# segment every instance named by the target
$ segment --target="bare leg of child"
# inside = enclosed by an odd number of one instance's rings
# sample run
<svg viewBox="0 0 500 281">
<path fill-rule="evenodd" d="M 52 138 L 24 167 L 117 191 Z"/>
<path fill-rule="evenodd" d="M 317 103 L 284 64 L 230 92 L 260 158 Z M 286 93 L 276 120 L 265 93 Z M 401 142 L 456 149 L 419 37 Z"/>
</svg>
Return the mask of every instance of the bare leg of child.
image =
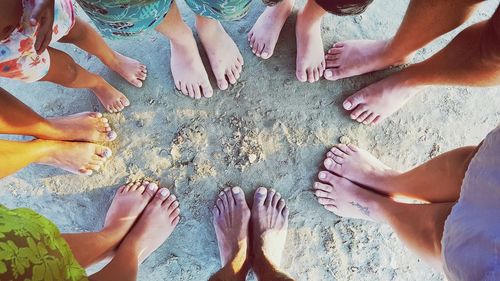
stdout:
<svg viewBox="0 0 500 281">
<path fill-rule="evenodd" d="M 126 106 L 130 105 L 129 100 L 119 91 L 112 86 L 101 77 L 95 74 L 89 72 L 76 63 L 68 54 L 50 47 L 46 50 L 49 52 L 51 61 L 49 71 L 47 75 L 40 80 L 43 81 L 48 81 L 70 88 L 86 88 L 91 89 L 108 111 L 114 113 L 122 111 Z"/>
</svg>

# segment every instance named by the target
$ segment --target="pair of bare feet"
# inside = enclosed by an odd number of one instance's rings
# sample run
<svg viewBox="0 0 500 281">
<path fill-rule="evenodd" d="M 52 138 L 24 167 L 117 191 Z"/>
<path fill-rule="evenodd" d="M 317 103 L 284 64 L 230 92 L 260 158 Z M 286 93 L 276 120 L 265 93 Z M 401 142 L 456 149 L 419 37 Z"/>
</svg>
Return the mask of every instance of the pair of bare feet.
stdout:
<svg viewBox="0 0 500 281">
<path fill-rule="evenodd" d="M 170 36 L 171 48 L 171 69 L 174 80 L 175 87 L 185 95 L 197 99 L 204 97 L 208 98 L 213 96 L 213 90 L 210 84 L 209 78 L 202 61 L 194 38 L 191 30 L 180 18 L 177 27 L 183 32 L 178 32 L 175 37 Z M 240 77 L 244 62 L 243 58 L 238 48 L 235 43 L 223 28 L 219 21 L 197 16 L 196 21 L 196 26 L 197 32 L 208 57 L 219 89 L 224 90 L 228 89 L 230 84 L 235 84 Z"/>
<path fill-rule="evenodd" d="M 390 41 L 358 40 L 346 41 L 334 44 L 324 55 L 323 43 L 321 35 L 321 19 L 326 12 L 313 1 L 308 1 L 304 9 L 299 12 L 297 20 L 296 31 L 297 45 L 296 74 L 298 81 L 314 83 L 322 77 L 332 81 L 355 76 L 407 63 L 411 60 L 413 54 L 399 56 L 389 50 Z M 344 109 L 351 111 L 350 117 L 364 124 L 376 124 L 392 114 L 405 104 L 419 89 L 407 83 L 401 75 L 394 75 L 369 86 L 348 97 L 343 104 Z M 248 39 L 253 52 L 257 56 L 267 60 L 272 56 L 282 28 L 286 20 L 291 13 L 294 5 L 294 0 L 285 0 L 274 6 L 267 7 L 248 34 Z"/>
<path fill-rule="evenodd" d="M 343 217 L 368 220 L 379 222 L 383 222 L 384 220 L 377 203 L 382 195 L 375 193 L 374 191 L 382 192 L 381 188 L 389 182 L 392 177 L 399 175 L 400 173 L 390 168 L 366 151 L 353 145 L 340 144 L 333 147 L 327 154 L 323 164 L 326 170 L 320 171 L 318 175 L 319 181 L 314 183 L 313 189 L 319 203 L 325 207 L 325 209 Z"/>
<path fill-rule="evenodd" d="M 259 186 L 254 195 L 253 205 L 251 211 L 246 202 L 245 195 L 240 187 L 234 187 L 232 188 L 227 188 L 219 194 L 213 209 L 213 222 L 218 242 L 220 254 L 221 262 L 223 266 L 232 265 L 232 268 L 238 268 L 238 261 L 240 265 L 246 262 L 251 252 L 255 258 L 264 258 L 278 269 L 280 267 L 287 234 L 289 211 L 284 200 L 279 193 L 272 189 L 267 189 Z M 250 262 L 255 266 L 255 261 Z M 246 276 L 247 272 L 242 272 Z"/>
<path fill-rule="evenodd" d="M 118 190 L 107 213 L 104 225 L 101 233 L 107 237 L 112 237 L 115 245 L 119 248 L 126 248 L 128 253 L 135 257 L 139 265 L 159 247 L 165 242 L 180 221 L 180 214 L 179 203 L 174 195 L 166 188 L 160 188 L 154 183 L 145 181 L 141 182 L 132 182 L 122 186 Z"/>
<path fill-rule="evenodd" d="M 95 171 L 99 171 L 110 156 L 111 158 L 112 152 L 108 147 L 96 144 L 96 142 L 109 142 L 115 140 L 117 135 L 111 128 L 107 119 L 101 113 L 93 112 L 85 112 L 64 117 L 47 119 L 46 127 L 42 128 L 42 133 L 37 135 L 37 139 L 31 142 L 39 152 L 40 156 L 36 163 L 57 167 L 76 174 L 90 175 Z"/>
<path fill-rule="evenodd" d="M 139 89 L 143 86 L 143 82 L 147 77 L 147 69 L 145 65 L 134 59 L 125 56 L 117 52 L 113 52 L 113 58 L 110 59 L 109 62 L 102 60 L 105 65 L 118 74 L 128 82 Z M 126 107 L 130 105 L 130 102 L 124 94 L 112 86 L 106 81 L 102 77 L 98 77 L 96 85 L 90 88 L 109 113 L 117 113 L 122 111 Z"/>
</svg>

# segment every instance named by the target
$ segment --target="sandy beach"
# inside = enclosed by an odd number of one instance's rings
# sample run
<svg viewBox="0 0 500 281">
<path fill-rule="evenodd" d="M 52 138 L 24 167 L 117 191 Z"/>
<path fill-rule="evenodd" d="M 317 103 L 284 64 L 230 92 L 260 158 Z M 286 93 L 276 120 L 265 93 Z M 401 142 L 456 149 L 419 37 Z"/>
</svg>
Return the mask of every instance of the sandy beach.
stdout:
<svg viewBox="0 0 500 281">
<path fill-rule="evenodd" d="M 478 144 L 500 121 L 500 88 L 429 87 L 422 92 L 395 115 L 378 126 L 363 126 L 352 120 L 340 106 L 345 97 L 363 87 L 388 75 L 397 69 L 388 70 L 334 82 L 323 80 L 313 84 L 298 82 L 295 77 L 295 23 L 297 10 L 304 5 L 304 1 L 297 1 L 293 14 L 286 23 L 273 57 L 265 61 L 254 56 L 248 46 L 247 33 L 264 8 L 261 2 L 255 1 L 250 13 L 241 21 L 223 24 L 241 50 L 245 63 L 241 81 L 226 91 L 217 91 L 212 98 L 197 101 L 187 98 L 174 89 L 169 63 L 169 43 L 154 32 L 128 41 L 110 41 L 111 46 L 124 54 L 140 60 L 148 66 L 148 78 L 142 89 L 137 90 L 102 65 L 97 59 L 74 47 L 61 44 L 55 46 L 68 52 L 84 67 L 99 74 L 126 94 L 132 105 L 120 114 L 104 114 L 118 134 L 118 139 L 110 144 L 114 154 L 103 170 L 89 177 L 73 175 L 55 168 L 33 165 L 0 181 L 1 204 L 11 207 L 29 207 L 51 219 L 65 232 L 93 231 L 99 228 L 116 189 L 125 182 L 144 178 L 158 182 L 176 194 L 181 204 L 181 222 L 168 241 L 140 267 L 139 280 L 206 280 L 221 267 L 210 211 L 217 193 L 226 186 L 241 185 L 250 204 L 254 190 L 259 186 L 274 187 L 286 198 L 291 212 L 284 264 L 285 270 L 298 280 L 443 280 L 444 276 L 425 264 L 406 248 L 388 226 L 337 217 L 319 205 L 310 189 L 327 150 L 342 138 L 367 149 L 390 166 L 400 170 L 406 170 L 448 150 L 462 146 Z M 397 30 L 409 1 L 376 0 L 363 15 L 349 17 L 327 16 L 322 24 L 325 50 L 335 42 L 350 39 L 380 39 L 389 37 Z M 98 101 L 89 91 L 67 89 L 48 83 L 23 84 L 14 81 L 0 80 L 0 85 L 44 116 L 60 116 L 84 111 L 103 110 Z M 467 24 L 437 40 L 417 53 L 414 62 L 423 60 L 442 48 L 463 28 L 491 16 L 499 1 L 486 1 Z M 189 25 L 193 27 L 194 17 L 184 2 L 178 4 Z M 203 61 L 209 70 L 208 59 L 202 50 Z M 217 85 L 209 69 L 213 87 Z M 86 18 L 82 11 L 78 10 L 79 15 Z M 96 265 L 89 273 L 100 267 Z"/>
</svg>

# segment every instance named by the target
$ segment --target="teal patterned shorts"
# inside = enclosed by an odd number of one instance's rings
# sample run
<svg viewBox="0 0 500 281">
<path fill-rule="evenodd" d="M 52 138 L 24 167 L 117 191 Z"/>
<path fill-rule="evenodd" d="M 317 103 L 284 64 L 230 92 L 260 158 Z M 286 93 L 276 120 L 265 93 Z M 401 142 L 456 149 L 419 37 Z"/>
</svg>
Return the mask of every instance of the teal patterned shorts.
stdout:
<svg viewBox="0 0 500 281">
<path fill-rule="evenodd" d="M 133 36 L 137 35 L 145 31 L 153 29 L 160 23 L 167 14 L 174 0 L 76 0 L 94 23 L 103 36 L 107 38 L 114 39 Z"/>
<path fill-rule="evenodd" d="M 245 16 L 249 11 L 252 0 L 185 0 L 188 5 L 196 14 L 209 18 L 222 21 L 231 21 L 238 20 Z"/>
</svg>

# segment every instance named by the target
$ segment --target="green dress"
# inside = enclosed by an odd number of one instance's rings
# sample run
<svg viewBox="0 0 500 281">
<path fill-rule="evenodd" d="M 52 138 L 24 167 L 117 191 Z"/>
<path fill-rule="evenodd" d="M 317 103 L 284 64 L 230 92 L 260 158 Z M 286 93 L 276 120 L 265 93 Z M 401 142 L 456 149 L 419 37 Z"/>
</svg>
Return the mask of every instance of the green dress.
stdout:
<svg viewBox="0 0 500 281">
<path fill-rule="evenodd" d="M 0 204 L 0 280 L 11 281 L 9 280 L 36 281 L 60 281 L 64 280 L 77 281 L 88 280 L 84 269 L 79 265 L 66 242 L 62 237 L 57 227 L 49 220 L 32 210 L 23 208 L 17 209 L 9 209 Z"/>
</svg>

